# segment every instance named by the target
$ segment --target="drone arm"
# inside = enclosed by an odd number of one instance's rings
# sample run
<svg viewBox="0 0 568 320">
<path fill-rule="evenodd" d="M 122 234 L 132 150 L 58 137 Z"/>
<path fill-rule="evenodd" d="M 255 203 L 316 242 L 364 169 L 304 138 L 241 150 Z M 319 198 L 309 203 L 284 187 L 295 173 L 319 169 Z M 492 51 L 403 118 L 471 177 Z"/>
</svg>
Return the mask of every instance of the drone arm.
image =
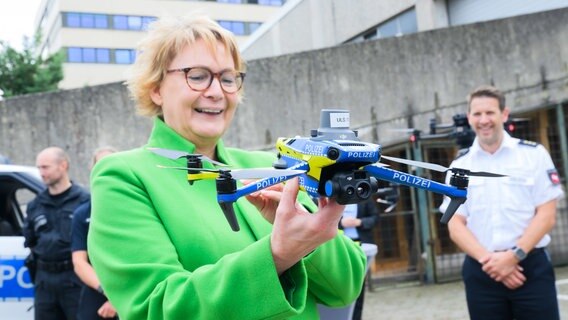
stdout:
<svg viewBox="0 0 568 320">
<path fill-rule="evenodd" d="M 241 197 L 266 188 L 279 183 L 286 181 L 304 173 L 296 173 L 294 174 L 286 175 L 274 177 L 267 178 L 253 182 L 236 190 L 234 193 L 224 194 L 218 194 L 218 202 L 233 202 L 237 200 Z"/>
<path fill-rule="evenodd" d="M 233 203 L 239 199 L 239 198 L 268 187 L 285 181 L 302 174 L 300 173 L 267 178 L 251 183 L 232 192 L 220 192 L 218 185 L 218 191 L 217 200 L 233 231 L 238 231 L 240 230 L 233 207 Z M 290 168 L 296 170 L 308 170 L 308 163 L 302 163 Z"/>
<path fill-rule="evenodd" d="M 395 170 L 389 168 L 372 165 L 368 165 L 363 168 L 374 176 L 379 179 L 401 184 L 412 187 L 421 189 L 445 195 L 451 198 L 451 202 L 450 205 L 444 214 L 441 221 L 443 223 L 447 223 L 460 205 L 465 202 L 467 195 L 466 189 L 462 189 L 452 186 L 436 182 L 431 180 Z"/>
</svg>

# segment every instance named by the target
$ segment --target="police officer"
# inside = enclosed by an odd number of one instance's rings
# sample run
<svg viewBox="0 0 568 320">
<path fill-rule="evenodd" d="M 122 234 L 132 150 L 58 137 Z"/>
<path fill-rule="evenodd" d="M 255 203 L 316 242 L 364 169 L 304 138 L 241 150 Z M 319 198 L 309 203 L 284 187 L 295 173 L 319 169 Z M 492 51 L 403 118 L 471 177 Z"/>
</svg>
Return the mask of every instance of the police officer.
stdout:
<svg viewBox="0 0 568 320">
<path fill-rule="evenodd" d="M 85 190 L 71 182 L 68 175 L 69 159 L 67 155 L 60 147 L 49 147 L 40 152 L 36 159 L 36 165 L 47 188 L 43 191 L 28 205 L 26 221 L 24 226 L 25 246 L 30 247 L 37 264 L 35 279 L 35 296 L 34 301 L 35 319 L 49 320 L 54 319 L 76 319 L 78 301 L 82 283 L 74 273 L 71 258 L 71 224 L 73 212 L 79 205 L 88 201 L 90 197 Z"/>
<path fill-rule="evenodd" d="M 91 213 L 91 205 L 90 201 L 81 205 L 75 210 L 72 222 L 72 241 L 71 245 L 72 253 L 72 259 L 75 272 L 85 285 L 83 286 L 80 297 L 79 306 L 79 311 L 77 316 L 77 320 L 118 319 L 116 311 L 105 295 L 98 278 L 94 270 L 89 261 L 87 249 L 87 239 Z M 102 147 L 94 151 L 92 165 L 94 165 L 100 159 L 117 151 L 114 147 Z"/>
<path fill-rule="evenodd" d="M 470 177 L 467 200 L 458 210 L 448 225 L 452 240 L 467 254 L 462 271 L 470 319 L 560 319 L 556 292 L 554 271 L 545 248 L 551 240 L 549 233 L 555 222 L 557 199 L 564 196 L 558 175 L 550 156 L 543 146 L 536 143 L 513 138 L 503 130 L 509 114 L 503 93 L 491 86 L 483 86 L 473 91 L 468 97 L 468 121 L 476 135 L 473 145 L 454 161 L 450 166 L 477 171 L 488 171 L 508 175 L 501 178 Z M 448 203 L 447 198 L 441 209 Z"/>
</svg>

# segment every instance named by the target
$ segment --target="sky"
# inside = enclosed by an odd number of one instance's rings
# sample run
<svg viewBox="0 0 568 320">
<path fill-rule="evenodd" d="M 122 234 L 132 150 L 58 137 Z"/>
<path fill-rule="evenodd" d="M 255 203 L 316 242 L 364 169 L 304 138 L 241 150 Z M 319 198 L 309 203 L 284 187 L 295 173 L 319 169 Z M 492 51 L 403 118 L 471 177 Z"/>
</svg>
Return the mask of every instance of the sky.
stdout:
<svg viewBox="0 0 568 320">
<path fill-rule="evenodd" d="M 23 36 L 33 37 L 34 29 L 33 27 L 35 16 L 41 0 L 0 0 L 0 40 L 7 42 L 9 42 L 10 46 L 18 50 L 22 50 Z"/>
</svg>

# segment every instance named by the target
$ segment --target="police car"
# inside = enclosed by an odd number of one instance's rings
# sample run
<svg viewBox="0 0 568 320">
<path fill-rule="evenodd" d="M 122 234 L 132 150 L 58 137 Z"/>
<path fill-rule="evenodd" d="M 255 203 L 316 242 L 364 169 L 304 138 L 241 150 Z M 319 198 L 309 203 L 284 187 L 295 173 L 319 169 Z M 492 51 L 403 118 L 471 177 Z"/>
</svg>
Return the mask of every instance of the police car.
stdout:
<svg viewBox="0 0 568 320">
<path fill-rule="evenodd" d="M 25 166 L 0 164 L 0 313 L 3 319 L 33 319 L 33 288 L 27 268 L 23 264 L 29 252 L 29 248 L 24 248 L 23 243 L 22 228 L 26 213 L 26 205 L 35 198 L 36 194 L 45 188 L 37 168 Z"/>
</svg>

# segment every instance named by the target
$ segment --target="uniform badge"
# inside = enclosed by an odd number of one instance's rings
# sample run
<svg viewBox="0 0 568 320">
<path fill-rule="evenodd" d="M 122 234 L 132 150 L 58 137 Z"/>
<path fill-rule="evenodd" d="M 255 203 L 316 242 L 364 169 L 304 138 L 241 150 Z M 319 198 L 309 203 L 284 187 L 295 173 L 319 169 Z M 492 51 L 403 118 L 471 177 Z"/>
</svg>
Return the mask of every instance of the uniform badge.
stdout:
<svg viewBox="0 0 568 320">
<path fill-rule="evenodd" d="M 539 143 L 527 140 L 520 140 L 519 143 L 521 145 L 533 147 L 537 147 L 539 144 Z"/>
<path fill-rule="evenodd" d="M 556 169 L 552 169 L 547 171 L 548 175 L 549 178 L 553 185 L 558 185 L 561 183 L 559 175 Z"/>
</svg>

